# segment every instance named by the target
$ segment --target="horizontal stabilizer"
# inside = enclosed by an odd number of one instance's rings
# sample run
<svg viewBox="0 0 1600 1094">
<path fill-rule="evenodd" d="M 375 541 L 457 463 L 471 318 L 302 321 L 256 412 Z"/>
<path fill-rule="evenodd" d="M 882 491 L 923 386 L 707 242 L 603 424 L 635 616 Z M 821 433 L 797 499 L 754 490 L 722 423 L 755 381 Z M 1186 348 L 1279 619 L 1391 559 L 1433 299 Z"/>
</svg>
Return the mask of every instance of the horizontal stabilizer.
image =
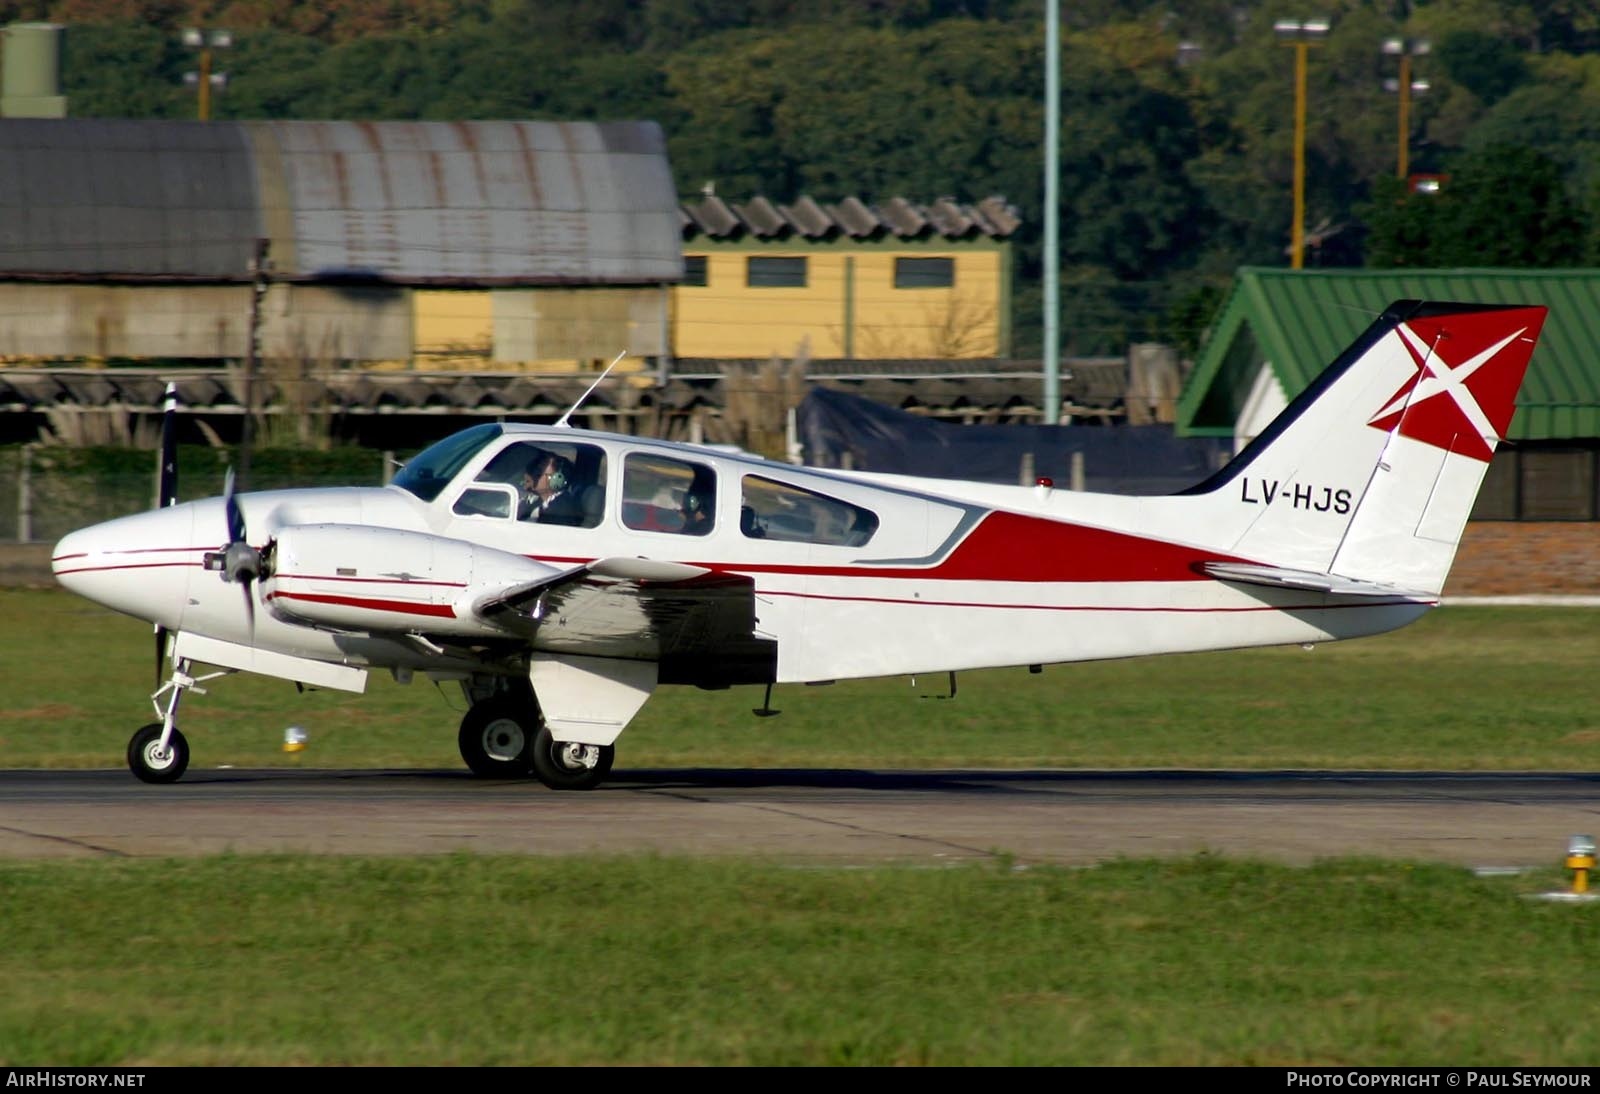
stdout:
<svg viewBox="0 0 1600 1094">
<path fill-rule="evenodd" d="M 1396 598 L 1430 603 L 1437 600 L 1436 594 L 1405 589 L 1323 573 L 1293 569 L 1236 563 L 1208 562 L 1201 567 L 1207 575 L 1222 581 L 1316 592 L 1340 596 Z"/>
</svg>

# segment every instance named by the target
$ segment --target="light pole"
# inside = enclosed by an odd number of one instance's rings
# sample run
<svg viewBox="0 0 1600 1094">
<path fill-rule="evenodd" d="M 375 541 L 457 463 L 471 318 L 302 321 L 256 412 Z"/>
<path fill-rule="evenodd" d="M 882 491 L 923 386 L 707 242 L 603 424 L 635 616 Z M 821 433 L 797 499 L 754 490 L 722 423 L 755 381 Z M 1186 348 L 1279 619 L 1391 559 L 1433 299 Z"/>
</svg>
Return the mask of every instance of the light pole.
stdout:
<svg viewBox="0 0 1600 1094">
<path fill-rule="evenodd" d="M 184 85 L 198 89 L 198 118 L 202 121 L 209 120 L 211 92 L 213 88 L 220 91 L 227 86 L 227 73 L 212 72 L 212 51 L 231 48 L 233 43 L 231 32 L 224 30 L 205 31 L 197 28 L 187 28 L 182 33 L 183 44 L 191 49 L 199 50 L 199 71 L 184 73 Z"/>
<path fill-rule="evenodd" d="M 1058 191 L 1059 187 L 1059 74 L 1060 35 L 1058 0 L 1046 0 L 1045 146 L 1043 272 L 1044 331 L 1043 361 L 1044 373 L 1043 396 L 1043 424 L 1056 426 L 1060 418 L 1059 309 Z"/>
<path fill-rule="evenodd" d="M 1384 80 L 1386 90 L 1398 92 L 1399 111 L 1397 175 L 1401 180 L 1407 180 L 1409 171 L 1410 102 L 1412 94 L 1426 93 L 1431 86 L 1426 79 L 1412 79 L 1412 58 L 1426 55 L 1432 47 L 1427 39 L 1411 40 L 1391 37 L 1383 42 L 1382 51 L 1385 55 L 1397 57 L 1399 65 L 1398 78 Z"/>
<path fill-rule="evenodd" d="M 1291 268 L 1297 270 L 1304 268 L 1305 146 L 1307 57 L 1309 48 L 1326 40 L 1331 22 L 1324 17 L 1305 20 L 1278 20 L 1273 26 L 1280 43 L 1295 48 L 1295 84 L 1293 214 L 1291 233 Z"/>
</svg>

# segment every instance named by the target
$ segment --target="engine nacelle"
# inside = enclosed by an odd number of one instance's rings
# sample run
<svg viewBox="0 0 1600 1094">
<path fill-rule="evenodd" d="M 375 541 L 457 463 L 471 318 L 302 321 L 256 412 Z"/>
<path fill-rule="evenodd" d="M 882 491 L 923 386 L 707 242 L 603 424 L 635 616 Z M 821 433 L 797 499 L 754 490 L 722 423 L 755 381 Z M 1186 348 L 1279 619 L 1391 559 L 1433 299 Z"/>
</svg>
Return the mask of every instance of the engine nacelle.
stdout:
<svg viewBox="0 0 1600 1094">
<path fill-rule="evenodd" d="M 356 525 L 322 524 L 289 527 L 276 537 L 270 570 L 260 583 L 261 596 L 269 611 L 281 621 L 346 632 L 415 632 L 463 636 L 492 636 L 504 633 L 480 620 L 471 611 L 471 603 L 485 591 L 552 577 L 561 571 L 525 557 L 456 539 L 412 531 Z"/>
</svg>

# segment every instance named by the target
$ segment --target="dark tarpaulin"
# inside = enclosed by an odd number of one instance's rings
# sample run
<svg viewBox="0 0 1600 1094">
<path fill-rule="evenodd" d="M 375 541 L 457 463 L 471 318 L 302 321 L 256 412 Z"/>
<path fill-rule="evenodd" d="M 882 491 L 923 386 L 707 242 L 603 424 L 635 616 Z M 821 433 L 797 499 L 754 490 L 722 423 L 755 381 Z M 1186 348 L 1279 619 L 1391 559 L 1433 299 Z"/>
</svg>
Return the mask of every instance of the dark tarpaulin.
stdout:
<svg viewBox="0 0 1600 1094">
<path fill-rule="evenodd" d="M 1012 484 L 1022 484 L 1028 454 L 1032 453 L 1032 476 L 1050 478 L 1061 488 L 1070 486 L 1073 453 L 1081 453 L 1086 491 L 1143 495 L 1176 493 L 1205 479 L 1230 457 L 1231 448 L 1226 438 L 1177 438 L 1168 425 L 1128 426 L 965 425 L 926 419 L 842 392 L 814 387 L 798 409 L 798 428 L 806 465 L 835 468 L 847 465 L 857 470 Z"/>
</svg>

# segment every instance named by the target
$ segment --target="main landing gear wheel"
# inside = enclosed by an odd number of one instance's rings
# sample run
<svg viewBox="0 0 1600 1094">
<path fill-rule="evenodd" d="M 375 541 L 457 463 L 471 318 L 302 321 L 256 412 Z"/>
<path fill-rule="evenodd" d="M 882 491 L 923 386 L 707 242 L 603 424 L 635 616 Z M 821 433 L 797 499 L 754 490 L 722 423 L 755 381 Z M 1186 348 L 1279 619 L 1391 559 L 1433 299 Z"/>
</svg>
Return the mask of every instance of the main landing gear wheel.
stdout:
<svg viewBox="0 0 1600 1094">
<path fill-rule="evenodd" d="M 589 790 L 599 784 L 611 770 L 615 754 L 614 747 L 555 741 L 546 727 L 541 725 L 533 745 L 532 762 L 534 773 L 548 788 L 556 790 Z"/>
<path fill-rule="evenodd" d="M 463 719 L 458 736 L 458 745 L 462 758 L 475 775 L 487 778 L 520 778 L 528 775 L 531 749 L 538 717 L 531 711 L 497 698 L 480 702 L 471 707 Z"/>
<path fill-rule="evenodd" d="M 133 734 L 127 750 L 128 765 L 135 776 L 144 782 L 160 784 L 174 782 L 182 776 L 189 762 L 189 748 L 183 735 L 175 727 L 170 737 L 167 750 L 163 752 L 159 747 L 164 723 L 156 722 L 142 727 Z"/>
</svg>

